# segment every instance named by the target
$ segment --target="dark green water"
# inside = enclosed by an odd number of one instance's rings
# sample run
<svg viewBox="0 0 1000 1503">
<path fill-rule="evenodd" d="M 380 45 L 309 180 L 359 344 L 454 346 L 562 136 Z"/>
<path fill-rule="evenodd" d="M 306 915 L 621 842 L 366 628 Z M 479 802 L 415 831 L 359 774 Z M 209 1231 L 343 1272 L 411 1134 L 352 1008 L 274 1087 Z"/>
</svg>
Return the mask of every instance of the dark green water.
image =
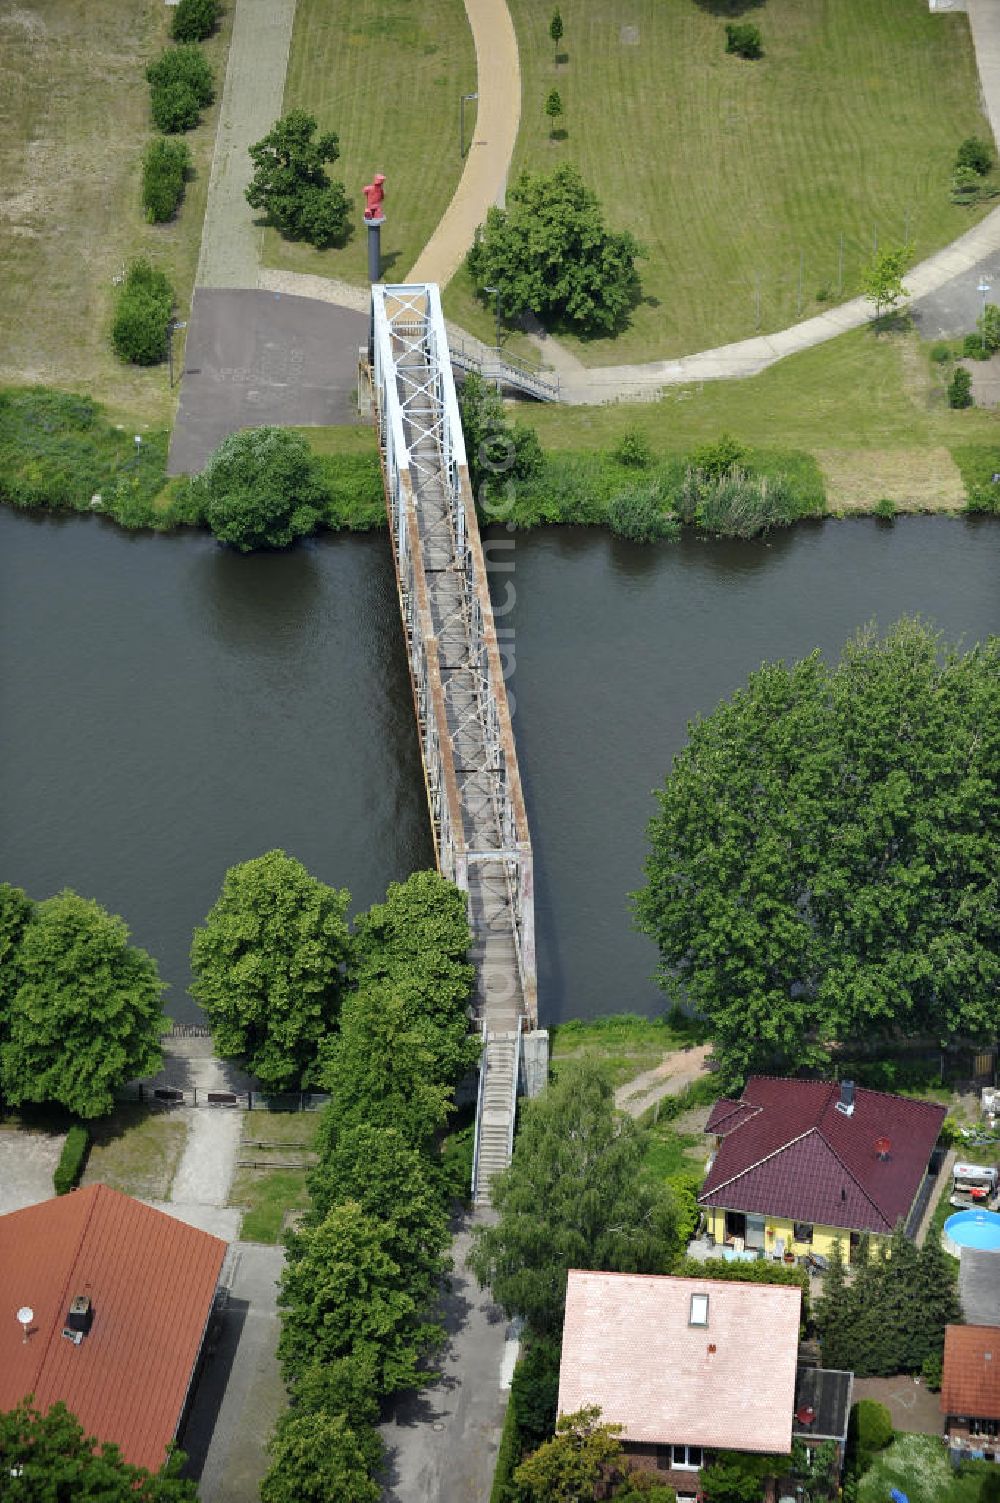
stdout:
<svg viewBox="0 0 1000 1503">
<path fill-rule="evenodd" d="M 236 558 L 202 537 L 129 536 L 96 519 L 50 519 L 0 511 L 0 875 L 40 897 L 68 884 L 126 915 L 135 939 L 159 958 L 173 1016 L 190 1021 L 197 1015 L 185 993 L 190 933 L 215 898 L 226 865 L 280 844 L 330 883 L 349 886 L 359 907 L 377 899 L 387 882 L 430 860 L 430 846 L 388 543 L 384 538 L 333 538 L 278 556 Z M 696 712 L 709 710 L 765 658 L 800 656 L 817 645 L 832 654 L 863 621 L 918 611 L 969 642 L 1000 629 L 1000 525 L 915 517 L 886 528 L 863 520 L 796 529 L 766 546 L 686 539 L 680 546 L 641 551 L 577 529 L 514 536 L 514 574 L 497 574 L 499 595 L 512 580 L 517 602 L 501 624 L 516 631 L 515 726 L 536 855 L 540 998 L 544 1021 L 656 1006 L 652 946 L 630 931 L 625 894 L 639 883 L 651 797 Z"/>
</svg>

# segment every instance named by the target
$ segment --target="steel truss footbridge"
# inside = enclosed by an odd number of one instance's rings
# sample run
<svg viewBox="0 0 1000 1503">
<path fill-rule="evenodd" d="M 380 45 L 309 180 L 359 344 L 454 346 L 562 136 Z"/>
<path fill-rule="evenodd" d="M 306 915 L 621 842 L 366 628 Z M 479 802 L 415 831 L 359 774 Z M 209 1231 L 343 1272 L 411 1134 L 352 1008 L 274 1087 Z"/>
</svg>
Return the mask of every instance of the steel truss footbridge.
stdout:
<svg viewBox="0 0 1000 1503">
<path fill-rule="evenodd" d="M 374 285 L 372 291 L 371 381 L 402 618 L 438 869 L 467 894 L 477 976 L 474 1022 L 483 1035 L 472 1190 L 476 1202 L 488 1203 L 491 1178 L 511 1160 L 517 1095 L 525 1074 L 525 1047 L 537 1056 L 537 1013 L 532 852 L 503 671 L 454 386 L 451 358 L 437 285 Z"/>
</svg>

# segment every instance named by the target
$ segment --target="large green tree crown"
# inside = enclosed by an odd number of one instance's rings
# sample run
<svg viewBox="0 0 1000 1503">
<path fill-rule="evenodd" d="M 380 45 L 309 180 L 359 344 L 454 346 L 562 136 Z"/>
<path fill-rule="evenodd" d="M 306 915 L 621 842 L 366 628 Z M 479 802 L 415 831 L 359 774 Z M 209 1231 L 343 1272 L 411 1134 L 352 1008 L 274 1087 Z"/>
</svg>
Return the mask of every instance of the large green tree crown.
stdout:
<svg viewBox="0 0 1000 1503">
<path fill-rule="evenodd" d="M 12 967 L 16 986 L 8 1000 L 4 1042 L 0 1046 L 0 1076 L 11 1103 L 54 1101 L 85 1119 L 111 1112 L 116 1088 L 133 1077 L 155 1073 L 161 1063 L 160 1038 L 168 1026 L 159 1003 L 163 989 L 155 963 L 144 950 L 129 945 L 126 922 L 94 902 L 67 890 L 36 905 L 23 926 Z M 18 899 L 8 896 L 7 912 L 25 914 Z"/>
<path fill-rule="evenodd" d="M 919 620 L 902 620 L 883 637 L 872 626 L 859 633 L 832 667 L 816 653 L 795 665 L 767 664 L 712 714 L 690 725 L 688 745 L 676 756 L 649 827 L 646 885 L 633 899 L 638 924 L 660 947 L 662 984 L 671 995 L 686 997 L 710 1022 L 725 1085 L 734 1085 L 754 1070 L 788 1070 L 825 1061 L 828 1042 L 876 1036 L 994 1037 L 1000 1020 L 1000 951 L 996 919 L 1000 876 L 995 854 L 1000 822 L 1000 638 L 962 654 Z"/>
</svg>

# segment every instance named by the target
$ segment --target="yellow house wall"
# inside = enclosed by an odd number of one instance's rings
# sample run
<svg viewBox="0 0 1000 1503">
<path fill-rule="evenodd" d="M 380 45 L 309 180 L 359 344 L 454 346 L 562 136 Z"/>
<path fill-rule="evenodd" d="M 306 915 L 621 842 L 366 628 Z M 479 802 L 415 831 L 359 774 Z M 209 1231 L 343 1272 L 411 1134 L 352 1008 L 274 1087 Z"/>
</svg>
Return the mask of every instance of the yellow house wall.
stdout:
<svg viewBox="0 0 1000 1503">
<path fill-rule="evenodd" d="M 785 1251 L 791 1249 L 796 1256 L 803 1256 L 810 1251 L 828 1258 L 832 1255 L 835 1243 L 840 1240 L 844 1262 L 848 1260 L 850 1236 L 849 1229 L 826 1227 L 814 1225 L 812 1243 L 793 1242 L 793 1221 L 788 1219 L 773 1216 L 765 1218 L 765 1252 L 772 1255 L 778 1239 L 783 1239 Z M 718 1208 L 706 1208 L 707 1232 L 721 1245 L 725 1240 L 725 1210 Z M 871 1235 L 871 1248 L 873 1254 L 881 1239 Z"/>
</svg>

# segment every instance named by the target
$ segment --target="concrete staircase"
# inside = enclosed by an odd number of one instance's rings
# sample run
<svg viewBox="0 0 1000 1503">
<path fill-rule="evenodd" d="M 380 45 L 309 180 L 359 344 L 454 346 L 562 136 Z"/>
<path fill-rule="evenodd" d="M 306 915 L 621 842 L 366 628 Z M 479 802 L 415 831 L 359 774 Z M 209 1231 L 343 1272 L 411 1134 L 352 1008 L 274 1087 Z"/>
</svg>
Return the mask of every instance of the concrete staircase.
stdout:
<svg viewBox="0 0 1000 1503">
<path fill-rule="evenodd" d="M 520 1051 L 518 1031 L 486 1034 L 481 1065 L 480 1104 L 478 1114 L 472 1190 L 474 1203 L 478 1205 L 489 1204 L 491 1183 L 494 1176 L 510 1164 Z"/>
</svg>

